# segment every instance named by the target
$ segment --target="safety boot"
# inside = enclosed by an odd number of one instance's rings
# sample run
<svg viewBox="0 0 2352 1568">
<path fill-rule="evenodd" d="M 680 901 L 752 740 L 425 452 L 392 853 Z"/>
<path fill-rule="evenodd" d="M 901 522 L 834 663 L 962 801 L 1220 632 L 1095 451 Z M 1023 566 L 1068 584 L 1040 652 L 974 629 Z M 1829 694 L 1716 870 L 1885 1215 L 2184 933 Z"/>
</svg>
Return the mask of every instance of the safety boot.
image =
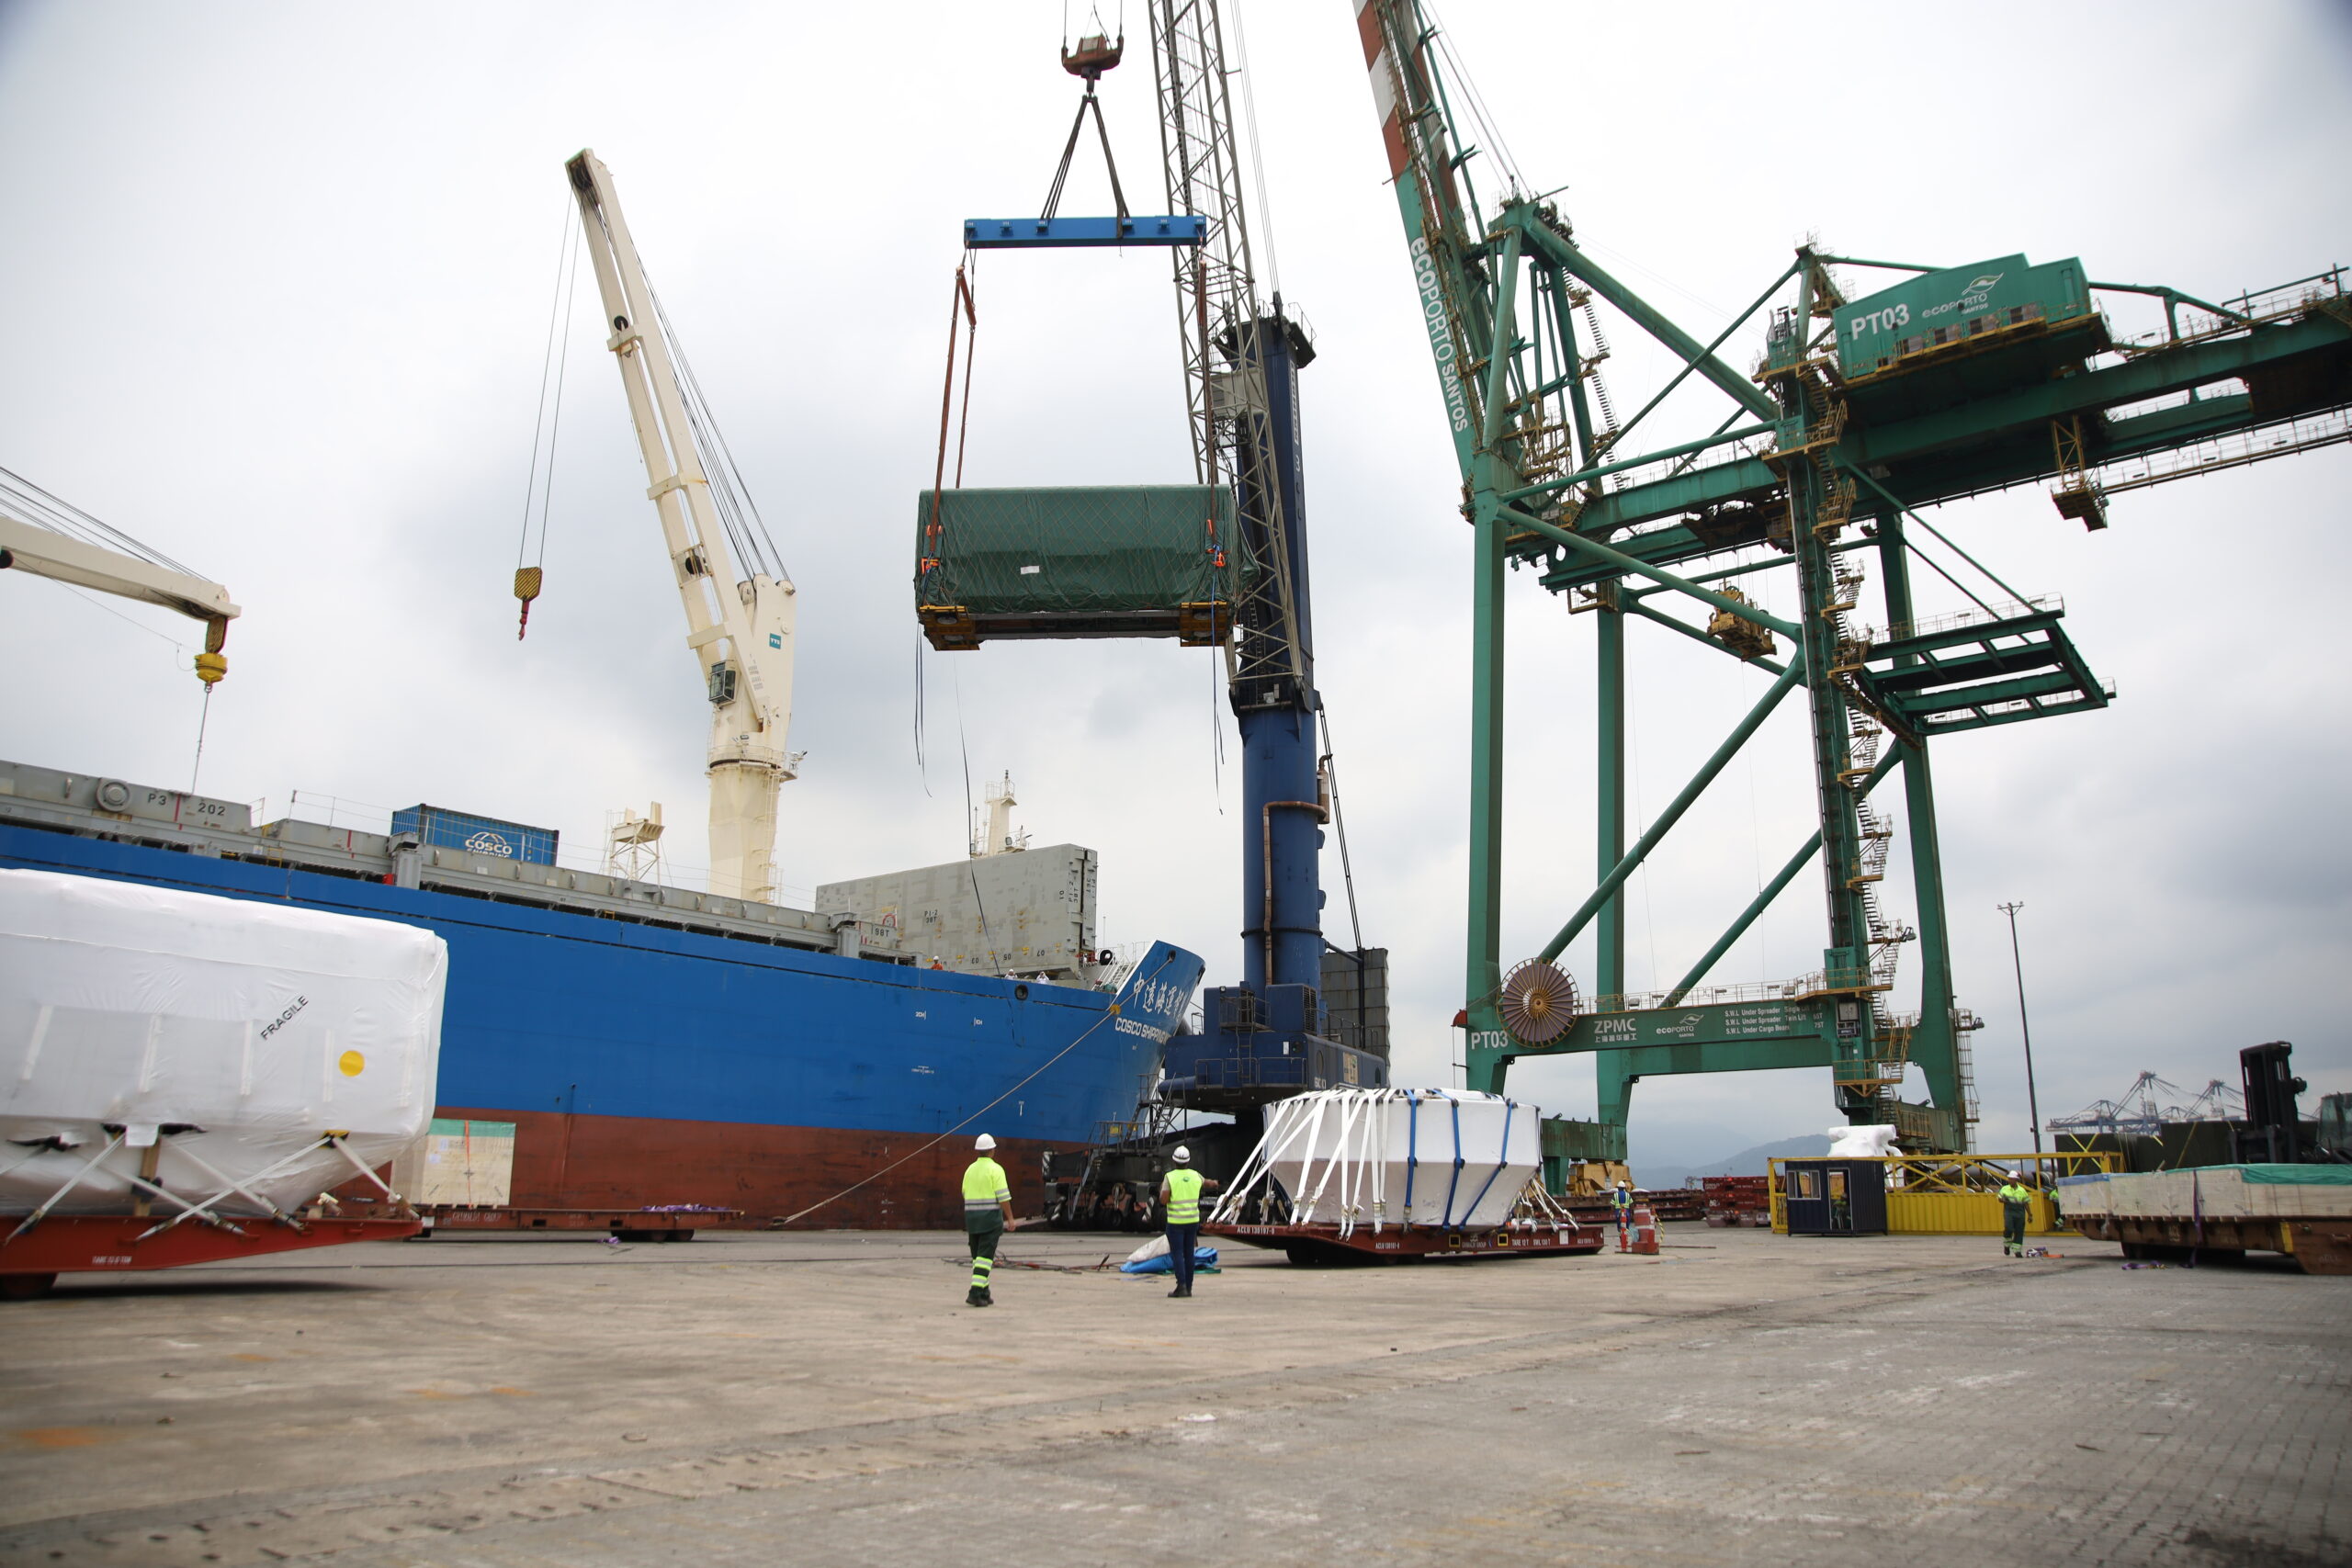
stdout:
<svg viewBox="0 0 2352 1568">
<path fill-rule="evenodd" d="M 970 1307 L 978 1307 L 989 1304 L 986 1292 L 978 1287 L 968 1289 L 965 1304 Z"/>
</svg>

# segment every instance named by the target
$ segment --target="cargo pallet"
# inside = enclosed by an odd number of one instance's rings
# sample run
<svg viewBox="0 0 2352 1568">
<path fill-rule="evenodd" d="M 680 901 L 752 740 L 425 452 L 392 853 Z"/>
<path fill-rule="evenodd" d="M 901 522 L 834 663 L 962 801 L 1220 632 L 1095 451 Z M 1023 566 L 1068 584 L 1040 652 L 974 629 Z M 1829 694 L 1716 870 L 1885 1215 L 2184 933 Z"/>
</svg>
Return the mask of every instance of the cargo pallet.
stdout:
<svg viewBox="0 0 2352 1568">
<path fill-rule="evenodd" d="M 60 1273 L 145 1271 L 364 1241 L 398 1240 L 420 1233 L 424 1222 L 415 1217 L 326 1218 L 169 1225 L 149 1214 L 51 1215 L 0 1241 L 0 1300 L 31 1300 L 48 1292 Z"/>
<path fill-rule="evenodd" d="M 438 1205 L 419 1208 L 424 1223 L 417 1239 L 429 1239 L 439 1232 L 468 1233 L 600 1232 L 626 1242 L 686 1242 L 704 1225 L 727 1224 L 742 1218 L 741 1210 L 658 1211 Z"/>
<path fill-rule="evenodd" d="M 1331 1263 L 1480 1258 L 1535 1256 L 1589 1256 L 1601 1252 L 1607 1236 L 1599 1226 L 1517 1222 L 1489 1229 L 1357 1225 L 1343 1229 L 1338 1223 L 1264 1224 L 1212 1224 L 1203 1226 L 1202 1235 L 1236 1240 L 1253 1247 L 1284 1251 L 1292 1263 L 1306 1266 Z"/>
</svg>

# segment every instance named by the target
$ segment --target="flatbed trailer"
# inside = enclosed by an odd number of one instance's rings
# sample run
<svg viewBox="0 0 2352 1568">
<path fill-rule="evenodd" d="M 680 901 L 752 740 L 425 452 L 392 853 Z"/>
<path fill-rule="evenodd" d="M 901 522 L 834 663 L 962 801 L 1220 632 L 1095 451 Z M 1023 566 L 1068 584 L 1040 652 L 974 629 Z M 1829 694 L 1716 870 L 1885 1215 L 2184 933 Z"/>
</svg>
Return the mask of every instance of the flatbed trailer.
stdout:
<svg viewBox="0 0 2352 1568">
<path fill-rule="evenodd" d="M 48 1293 L 60 1273 L 145 1271 L 365 1241 L 397 1240 L 420 1233 L 424 1224 L 418 1216 L 343 1217 L 279 1221 L 260 1219 L 164 1226 L 152 1214 L 125 1213 L 98 1215 L 51 1215 L 0 1240 L 0 1300 L 27 1301 Z M 2 1226 L 21 1217 L 0 1216 Z"/>
<path fill-rule="evenodd" d="M 1603 1250 L 1607 1234 L 1599 1226 L 1544 1221 L 1516 1221 L 1498 1226 L 1483 1228 L 1355 1224 L 1345 1228 L 1335 1223 L 1261 1224 L 1214 1223 L 1202 1226 L 1203 1236 L 1229 1239 L 1258 1247 L 1284 1251 L 1294 1264 L 1466 1259 L 1547 1256 L 1589 1256 Z"/>
<path fill-rule="evenodd" d="M 429 1239 L 437 1234 L 594 1232 L 627 1242 L 690 1242 L 698 1228 L 741 1221 L 744 1212 L 731 1209 L 662 1210 L 531 1208 L 506 1206 L 422 1205 L 424 1224 L 419 1239 Z"/>
<path fill-rule="evenodd" d="M 2147 1260 L 2180 1259 L 2199 1253 L 2207 1256 L 2258 1251 L 2284 1253 L 2307 1275 L 2352 1275 L 2352 1219 L 2199 1218 L 2191 1215 L 2069 1215 L 2069 1224 L 2086 1237 L 2120 1243 L 2126 1258 Z"/>
<path fill-rule="evenodd" d="M 2266 1163 L 2061 1178 L 2053 1190 L 2069 1226 L 2087 1237 L 2117 1242 L 2130 1259 L 2161 1260 L 2259 1251 L 2284 1253 L 2308 1275 L 2352 1275 L 2352 1166 Z"/>
</svg>

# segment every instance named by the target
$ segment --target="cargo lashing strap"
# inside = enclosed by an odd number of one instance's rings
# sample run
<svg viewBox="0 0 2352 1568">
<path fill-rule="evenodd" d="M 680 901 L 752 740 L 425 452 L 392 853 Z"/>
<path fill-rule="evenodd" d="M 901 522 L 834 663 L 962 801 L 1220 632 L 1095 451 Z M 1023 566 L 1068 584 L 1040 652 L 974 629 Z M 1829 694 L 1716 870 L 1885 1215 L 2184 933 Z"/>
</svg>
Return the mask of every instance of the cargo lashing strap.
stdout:
<svg viewBox="0 0 2352 1568">
<path fill-rule="evenodd" d="M 192 1218 L 237 1236 L 249 1234 L 241 1225 L 215 1212 L 215 1205 L 232 1194 L 241 1195 L 264 1209 L 272 1220 L 304 1235 L 309 1228 L 298 1218 L 253 1190 L 254 1186 L 324 1147 L 333 1147 L 357 1173 L 378 1187 L 397 1206 L 404 1201 L 375 1172 L 357 1158 L 343 1141 L 348 1134 L 333 1130 L 264 1169 L 242 1179 L 230 1178 L 185 1146 L 175 1148 L 175 1154 L 222 1184 L 220 1190 L 194 1203 L 138 1174 L 125 1178 L 133 1188 L 176 1206 L 181 1212 L 133 1237 L 133 1245 L 171 1231 Z M 128 1140 L 128 1128 L 115 1134 L 61 1187 L 0 1242 L 2 1247 L 40 1224 L 66 1196 L 83 1184 L 96 1168 Z"/>
<path fill-rule="evenodd" d="M 265 1208 L 272 1220 L 304 1235 L 309 1228 L 299 1219 L 252 1190 L 253 1186 L 324 1147 L 333 1147 L 359 1175 L 379 1188 L 396 1207 L 404 1201 L 369 1168 L 358 1159 L 343 1141 L 349 1134 L 342 1130 L 323 1133 L 317 1142 L 297 1150 L 263 1170 L 241 1180 L 231 1179 L 185 1147 L 178 1154 L 223 1184 L 222 1189 L 194 1206 L 157 1188 L 149 1189 L 182 1206 L 182 1213 L 134 1238 L 139 1241 L 170 1231 L 192 1217 L 240 1235 L 245 1234 L 239 1226 L 211 1213 L 212 1207 L 234 1192 Z"/>
</svg>

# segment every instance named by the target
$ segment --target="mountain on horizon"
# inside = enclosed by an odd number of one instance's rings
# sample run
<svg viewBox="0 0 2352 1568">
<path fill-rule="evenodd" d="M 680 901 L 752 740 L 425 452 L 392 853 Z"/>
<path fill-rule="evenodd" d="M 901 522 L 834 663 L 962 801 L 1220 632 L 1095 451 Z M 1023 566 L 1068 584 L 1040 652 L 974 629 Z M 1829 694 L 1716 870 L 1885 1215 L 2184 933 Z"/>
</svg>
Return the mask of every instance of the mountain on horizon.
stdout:
<svg viewBox="0 0 2352 1568">
<path fill-rule="evenodd" d="M 1832 1141 L 1826 1134 L 1814 1134 L 1758 1145 L 1718 1159 L 1689 1165 L 1639 1163 L 1631 1168 L 1636 1185 L 1652 1190 L 1691 1185 L 1699 1177 L 1720 1175 L 1761 1176 L 1769 1173 L 1769 1159 L 1817 1157 L 1827 1155 Z"/>
</svg>

